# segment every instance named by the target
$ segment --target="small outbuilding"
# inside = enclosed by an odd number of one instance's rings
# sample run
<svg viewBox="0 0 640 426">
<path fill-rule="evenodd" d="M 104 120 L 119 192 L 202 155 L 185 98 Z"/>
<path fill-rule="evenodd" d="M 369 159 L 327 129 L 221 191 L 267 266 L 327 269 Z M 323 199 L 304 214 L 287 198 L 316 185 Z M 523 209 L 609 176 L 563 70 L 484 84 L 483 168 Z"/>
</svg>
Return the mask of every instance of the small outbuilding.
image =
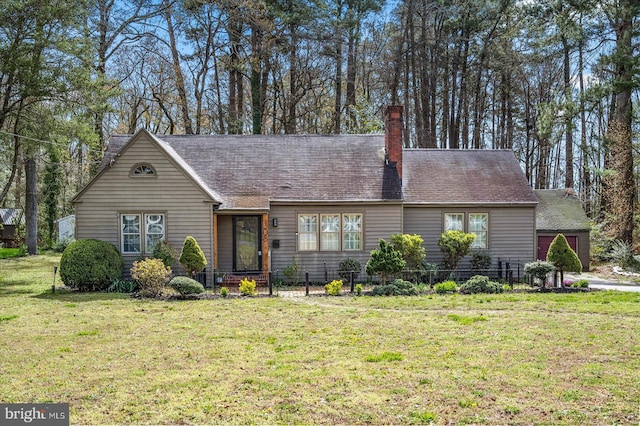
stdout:
<svg viewBox="0 0 640 426">
<path fill-rule="evenodd" d="M 3 208 L 0 211 L 0 242 L 5 247 L 13 248 L 19 246 L 18 228 L 20 224 L 25 223 L 21 209 Z"/>
<path fill-rule="evenodd" d="M 591 224 L 580 201 L 572 189 L 553 189 L 549 190 L 535 190 L 539 203 L 536 210 L 537 256 L 538 260 L 545 260 L 550 245 L 556 235 L 562 233 L 566 238 L 570 246 L 577 254 L 585 271 L 589 271 L 590 251 L 590 236 Z"/>
<path fill-rule="evenodd" d="M 58 229 L 58 243 L 62 243 L 66 240 L 75 239 L 75 215 L 69 215 L 56 221 Z"/>
</svg>

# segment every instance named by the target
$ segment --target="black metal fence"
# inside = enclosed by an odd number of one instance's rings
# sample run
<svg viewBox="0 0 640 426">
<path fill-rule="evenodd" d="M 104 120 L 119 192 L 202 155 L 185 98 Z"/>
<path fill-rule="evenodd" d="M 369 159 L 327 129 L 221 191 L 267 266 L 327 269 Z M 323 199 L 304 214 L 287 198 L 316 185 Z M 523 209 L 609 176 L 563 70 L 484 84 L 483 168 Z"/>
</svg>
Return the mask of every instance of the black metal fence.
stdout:
<svg viewBox="0 0 640 426">
<path fill-rule="evenodd" d="M 309 272 L 301 272 L 293 279 L 285 276 L 282 271 L 272 271 L 268 275 L 256 274 L 246 274 L 246 275 L 218 270 L 213 271 L 213 280 L 207 281 L 206 270 L 195 276 L 205 287 L 217 292 L 224 286 L 231 293 L 239 293 L 239 282 L 241 278 L 255 279 L 258 285 L 255 291 L 259 294 L 271 295 L 292 292 L 307 295 L 324 291 L 324 285 L 334 280 L 343 280 L 343 292 L 347 291 L 353 293 L 358 283 L 367 288 L 381 283 L 380 276 L 370 276 L 361 271 L 346 271 L 330 270 L 325 268 L 322 275 L 324 279 L 319 281 L 311 281 Z M 436 268 L 415 270 L 406 270 L 387 278 L 390 279 L 401 278 L 416 284 L 431 288 L 438 283 L 451 280 L 461 284 L 473 276 L 478 275 L 487 276 L 492 280 L 507 284 L 512 287 L 516 284 L 529 282 L 529 277 L 525 276 L 522 262 L 505 262 L 499 261 L 494 267 L 487 269 L 459 268 L 454 270 L 445 270 Z M 228 280 L 228 276 L 233 276 L 236 280 Z"/>
</svg>

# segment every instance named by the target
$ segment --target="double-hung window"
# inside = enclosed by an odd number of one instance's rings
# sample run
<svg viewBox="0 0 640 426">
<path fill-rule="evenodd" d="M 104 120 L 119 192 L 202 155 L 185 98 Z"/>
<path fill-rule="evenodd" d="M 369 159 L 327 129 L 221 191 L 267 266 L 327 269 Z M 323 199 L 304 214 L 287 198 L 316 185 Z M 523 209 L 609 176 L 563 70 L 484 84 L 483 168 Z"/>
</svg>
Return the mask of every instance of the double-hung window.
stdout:
<svg viewBox="0 0 640 426">
<path fill-rule="evenodd" d="M 343 250 L 347 251 L 358 250 L 362 249 L 362 214 L 343 214 Z"/>
<path fill-rule="evenodd" d="M 340 214 L 321 214 L 320 250 L 325 251 L 340 251 Z"/>
<path fill-rule="evenodd" d="M 141 252 L 141 215 L 137 214 L 126 214 L 121 216 L 121 239 L 122 245 L 121 249 L 123 254 L 137 254 Z"/>
<path fill-rule="evenodd" d="M 317 242 L 318 220 L 317 215 L 313 214 L 311 215 L 305 214 L 303 215 L 299 215 L 298 220 L 298 228 L 299 250 L 302 251 L 313 251 L 317 250 Z"/>
<path fill-rule="evenodd" d="M 456 230 L 457 231 L 464 231 L 464 213 L 445 213 L 444 218 L 444 231 Z"/>
<path fill-rule="evenodd" d="M 469 213 L 469 232 L 477 236 L 472 244 L 473 248 L 488 248 L 488 213 Z"/>
<path fill-rule="evenodd" d="M 151 253 L 157 243 L 165 240 L 165 218 L 164 214 L 121 214 L 121 252 L 124 254 L 132 254 Z"/>
<path fill-rule="evenodd" d="M 298 214 L 298 250 L 303 251 L 354 251 L 363 249 L 363 223 L 362 214 L 358 213 L 325 213 L 321 214 Z"/>
<path fill-rule="evenodd" d="M 150 253 L 152 252 L 157 243 L 162 242 L 165 238 L 164 214 L 145 214 L 145 252 Z"/>
</svg>

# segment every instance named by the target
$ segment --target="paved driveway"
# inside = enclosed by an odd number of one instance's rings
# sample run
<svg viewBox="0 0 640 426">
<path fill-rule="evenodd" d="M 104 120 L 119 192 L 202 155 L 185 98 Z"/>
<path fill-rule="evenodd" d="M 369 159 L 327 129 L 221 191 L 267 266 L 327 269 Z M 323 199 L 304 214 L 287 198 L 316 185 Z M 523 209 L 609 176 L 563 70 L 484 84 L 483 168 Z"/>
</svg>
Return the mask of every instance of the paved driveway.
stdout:
<svg viewBox="0 0 640 426">
<path fill-rule="evenodd" d="M 608 290 L 612 290 L 634 292 L 640 292 L 640 284 L 634 282 L 627 279 L 627 277 L 622 277 L 616 280 L 603 278 L 589 273 L 585 273 L 581 274 L 565 274 L 565 278 L 575 281 L 581 279 L 585 279 L 589 281 L 589 288 Z"/>
</svg>

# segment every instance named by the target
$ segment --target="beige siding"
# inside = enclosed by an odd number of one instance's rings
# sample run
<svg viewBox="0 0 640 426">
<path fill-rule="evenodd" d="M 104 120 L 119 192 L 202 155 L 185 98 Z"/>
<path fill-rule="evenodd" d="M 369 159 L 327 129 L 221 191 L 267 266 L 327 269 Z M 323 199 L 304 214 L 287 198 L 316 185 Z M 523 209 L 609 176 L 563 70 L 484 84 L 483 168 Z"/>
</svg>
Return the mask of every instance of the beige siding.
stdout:
<svg viewBox="0 0 640 426">
<path fill-rule="evenodd" d="M 400 205 L 395 204 L 362 205 L 354 204 L 350 206 L 339 205 L 333 206 L 272 205 L 269 224 L 269 238 L 271 250 L 271 269 L 278 272 L 279 277 L 284 278 L 283 270 L 295 260 L 302 268 L 310 273 L 310 281 L 324 281 L 325 267 L 328 272 L 328 279 L 336 278 L 336 271 L 341 260 L 347 257 L 356 258 L 362 265 L 363 269 L 370 255 L 370 251 L 376 248 L 380 238 L 388 239 L 391 234 L 402 232 L 402 210 Z M 325 252 L 301 252 L 297 250 L 297 217 L 298 213 L 363 213 L 363 231 L 364 245 L 363 250 L 357 251 Z M 278 227 L 274 228 L 271 223 L 273 218 L 278 218 Z M 280 248 L 273 248 L 273 240 L 279 240 Z"/>
<path fill-rule="evenodd" d="M 212 205 L 206 202 L 207 197 L 161 150 L 143 136 L 138 139 L 125 150 L 114 164 L 109 168 L 82 193 L 75 205 L 76 213 L 76 239 L 94 238 L 110 242 L 120 249 L 120 233 L 119 216 L 124 213 L 164 213 L 166 222 L 165 234 L 169 243 L 179 251 L 187 235 L 195 237 L 207 257 L 209 263 L 213 262 L 212 229 Z M 130 171 L 138 162 L 152 165 L 156 171 L 156 177 L 130 177 Z M 126 255 L 125 260 L 126 273 L 137 256 Z"/>
<path fill-rule="evenodd" d="M 535 210 L 531 207 L 501 207 L 468 209 L 470 208 L 412 207 L 404 206 L 404 233 L 420 234 L 425 241 L 425 246 L 427 253 L 427 261 L 437 263 L 442 262 L 442 255 L 437 243 L 440 236 L 443 231 L 443 221 L 444 213 L 465 213 L 465 221 L 468 220 L 467 213 L 489 213 L 489 248 L 495 265 L 500 258 L 503 262 L 510 261 L 513 266 L 518 262 L 522 265 L 535 259 Z M 464 259 L 463 267 L 468 267 L 468 259 Z"/>
</svg>

